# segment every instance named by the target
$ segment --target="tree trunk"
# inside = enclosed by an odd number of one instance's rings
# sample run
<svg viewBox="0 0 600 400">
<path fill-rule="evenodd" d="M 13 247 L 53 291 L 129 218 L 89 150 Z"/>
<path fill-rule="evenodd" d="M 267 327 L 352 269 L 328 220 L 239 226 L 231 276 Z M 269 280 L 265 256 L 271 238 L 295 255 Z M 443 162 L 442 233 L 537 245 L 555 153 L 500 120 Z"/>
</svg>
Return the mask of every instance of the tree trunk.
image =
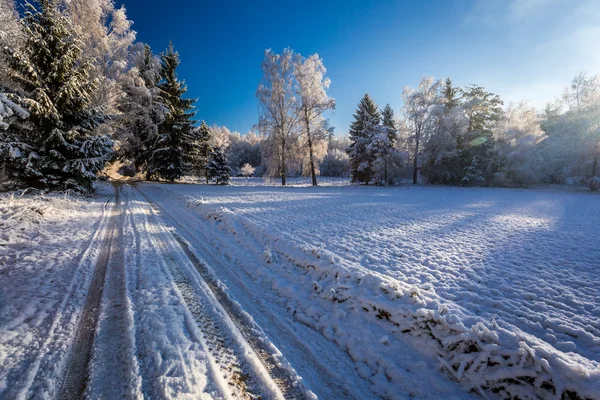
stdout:
<svg viewBox="0 0 600 400">
<path fill-rule="evenodd" d="M 317 186 L 316 172 L 315 170 L 313 150 L 312 140 L 310 130 L 310 124 L 307 112 L 305 109 L 305 121 L 308 141 L 309 151 L 310 166 L 312 181 L 312 186 Z"/>
<path fill-rule="evenodd" d="M 286 186 L 286 174 L 285 155 L 285 142 L 283 139 L 281 149 L 282 150 L 281 157 L 281 163 L 280 168 L 281 174 L 282 186 Z"/>
<path fill-rule="evenodd" d="M 415 141 L 416 139 L 415 146 L 415 152 L 413 162 L 413 184 L 417 184 L 417 176 L 418 160 L 419 146 L 420 134 L 420 130 L 416 130 Z"/>
<path fill-rule="evenodd" d="M 387 157 L 384 161 L 384 186 L 387 186 L 388 182 L 387 165 Z"/>
</svg>

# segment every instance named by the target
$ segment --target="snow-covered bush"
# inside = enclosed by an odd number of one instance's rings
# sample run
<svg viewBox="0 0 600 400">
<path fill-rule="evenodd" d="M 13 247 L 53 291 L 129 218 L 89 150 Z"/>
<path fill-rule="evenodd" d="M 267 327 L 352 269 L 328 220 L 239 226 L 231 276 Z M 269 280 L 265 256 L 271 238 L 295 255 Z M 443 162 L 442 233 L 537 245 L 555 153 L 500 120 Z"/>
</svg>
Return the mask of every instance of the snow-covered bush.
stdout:
<svg viewBox="0 0 600 400">
<path fill-rule="evenodd" d="M 327 155 L 326 155 L 321 163 L 319 168 L 322 176 L 333 177 L 349 177 L 350 171 L 350 167 L 349 158 L 347 153 L 341 150 L 334 149 L 328 151 Z"/>
<path fill-rule="evenodd" d="M 251 165 L 247 163 L 245 164 L 244 164 L 240 170 L 240 175 L 243 177 L 249 177 L 253 176 L 256 169 Z"/>
</svg>

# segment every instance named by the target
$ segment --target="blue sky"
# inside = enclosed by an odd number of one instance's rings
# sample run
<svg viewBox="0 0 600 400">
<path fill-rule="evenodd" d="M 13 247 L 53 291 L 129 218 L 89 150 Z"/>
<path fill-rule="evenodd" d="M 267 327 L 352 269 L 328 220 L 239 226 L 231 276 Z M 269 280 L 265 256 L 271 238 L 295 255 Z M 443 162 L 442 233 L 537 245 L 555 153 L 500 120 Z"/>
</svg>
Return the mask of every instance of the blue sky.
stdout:
<svg viewBox="0 0 600 400">
<path fill-rule="evenodd" d="M 182 58 L 178 76 L 187 82 L 189 96 L 197 98 L 198 118 L 245 134 L 257 120 L 256 88 L 261 78 L 260 64 L 266 48 L 279 52 L 287 46 L 306 56 L 317 53 L 322 57 L 332 83 L 329 93 L 337 100 L 337 109 L 330 117 L 338 135 L 346 132 L 356 105 L 363 94 L 369 92 L 381 107 L 389 102 L 397 113 L 402 107 L 401 96 L 403 86 L 416 86 L 422 76 L 451 77 L 458 86 L 477 83 L 498 94 L 506 101 L 528 100 L 539 108 L 556 97 L 578 72 L 600 73 L 600 54 L 597 43 L 600 38 L 600 0 L 433 0 L 413 1 L 369 0 L 317 1 L 259 1 L 123 0 L 139 40 L 150 44 L 155 52 L 163 51 L 171 39 Z"/>
</svg>

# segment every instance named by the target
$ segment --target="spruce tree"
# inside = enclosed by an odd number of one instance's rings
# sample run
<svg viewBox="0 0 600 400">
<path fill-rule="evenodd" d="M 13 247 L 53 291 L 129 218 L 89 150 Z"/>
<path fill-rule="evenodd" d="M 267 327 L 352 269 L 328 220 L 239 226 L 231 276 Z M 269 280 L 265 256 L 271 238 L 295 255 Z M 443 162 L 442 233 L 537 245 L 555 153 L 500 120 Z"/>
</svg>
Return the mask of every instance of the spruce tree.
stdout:
<svg viewBox="0 0 600 400">
<path fill-rule="evenodd" d="M 447 78 L 445 82 L 444 91 L 445 104 L 444 113 L 447 115 L 451 110 L 460 105 L 460 100 L 458 96 L 460 89 L 453 87 L 452 79 Z"/>
<path fill-rule="evenodd" d="M 206 168 L 212 149 L 210 145 L 211 135 L 210 129 L 204 121 L 202 121 L 200 127 L 196 128 L 192 131 L 191 139 L 187 145 L 186 160 L 187 170 L 196 175 L 197 176 L 204 176 L 208 182 L 208 177 L 206 172 Z"/>
<path fill-rule="evenodd" d="M 368 150 L 371 139 L 370 130 L 365 128 L 375 126 L 380 124 L 381 117 L 377 106 L 368 93 L 360 100 L 356 113 L 354 115 L 355 120 L 351 123 L 349 135 L 351 143 L 347 151 L 349 156 L 352 182 L 365 182 L 367 185 L 372 178 L 374 173 L 372 164 L 374 160 L 373 154 Z"/>
<path fill-rule="evenodd" d="M 39 9 L 28 3 L 23 20 L 24 43 L 21 49 L 9 51 L 10 75 L 25 92 L 20 104 L 30 112 L 29 129 L 21 129 L 16 133 L 31 150 L 27 154 L 23 154 L 8 167 L 19 179 L 18 186 L 30 186 L 38 188 L 69 189 L 80 191 L 90 191 L 97 172 L 102 169 L 112 154 L 112 141 L 104 136 L 95 135 L 93 131 L 102 118 L 101 112 L 91 108 L 91 98 L 96 84 L 89 76 L 89 65 L 81 61 L 81 43 L 74 32 L 68 18 L 61 14 L 57 0 L 39 0 Z"/>
<path fill-rule="evenodd" d="M 388 183 L 388 165 L 395 154 L 395 147 L 398 140 L 398 130 L 397 128 L 393 109 L 388 103 L 381 112 L 382 118 L 382 125 L 387 129 L 387 141 L 378 141 L 378 153 L 382 160 L 384 167 L 384 172 L 383 181 L 386 186 Z"/>
<path fill-rule="evenodd" d="M 180 178 L 185 173 L 185 158 L 189 152 L 190 144 L 193 140 L 192 135 L 195 112 L 191 111 L 195 100 L 181 98 L 187 90 L 185 83 L 177 79 L 176 69 L 180 63 L 179 55 L 174 49 L 171 42 L 169 48 L 161 56 L 161 81 L 158 86 L 163 103 L 167 111 L 164 122 L 160 125 L 158 134 L 153 144 L 147 172 L 147 179 L 164 179 L 170 181 Z"/>
<path fill-rule="evenodd" d="M 214 180 L 217 185 L 228 185 L 230 178 L 231 169 L 228 163 L 225 153 L 222 149 L 218 148 L 210 152 L 210 158 L 207 164 L 206 169 L 207 184 L 210 180 Z"/>
</svg>

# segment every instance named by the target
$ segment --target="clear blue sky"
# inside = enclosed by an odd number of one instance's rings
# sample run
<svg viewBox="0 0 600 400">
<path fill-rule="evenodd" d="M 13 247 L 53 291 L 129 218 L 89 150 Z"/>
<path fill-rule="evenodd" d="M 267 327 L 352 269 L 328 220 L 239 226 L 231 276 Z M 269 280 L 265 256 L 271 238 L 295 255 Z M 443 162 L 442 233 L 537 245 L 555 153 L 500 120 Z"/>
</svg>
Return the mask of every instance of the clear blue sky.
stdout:
<svg viewBox="0 0 600 400">
<path fill-rule="evenodd" d="M 579 70 L 594 74 L 600 72 L 600 58 L 596 43 L 600 35 L 600 0 L 442 0 L 404 1 L 383 0 L 297 1 L 268 1 L 120 0 L 118 4 L 124 4 L 138 34 L 138 40 L 150 44 L 155 52 L 162 52 L 171 39 L 182 57 L 178 76 L 187 82 L 189 96 L 197 98 L 198 118 L 245 134 L 257 120 L 256 88 L 261 78 L 260 64 L 266 48 L 279 52 L 287 46 L 304 55 L 318 53 L 323 59 L 332 82 L 330 93 L 337 101 L 337 111 L 330 117 L 338 135 L 346 132 L 356 105 L 362 95 L 368 91 L 382 108 L 387 102 L 400 112 L 402 87 L 417 85 L 422 76 L 451 77 L 457 85 L 477 83 L 500 95 L 507 101 L 529 100 L 538 107 L 555 98 Z"/>
</svg>

